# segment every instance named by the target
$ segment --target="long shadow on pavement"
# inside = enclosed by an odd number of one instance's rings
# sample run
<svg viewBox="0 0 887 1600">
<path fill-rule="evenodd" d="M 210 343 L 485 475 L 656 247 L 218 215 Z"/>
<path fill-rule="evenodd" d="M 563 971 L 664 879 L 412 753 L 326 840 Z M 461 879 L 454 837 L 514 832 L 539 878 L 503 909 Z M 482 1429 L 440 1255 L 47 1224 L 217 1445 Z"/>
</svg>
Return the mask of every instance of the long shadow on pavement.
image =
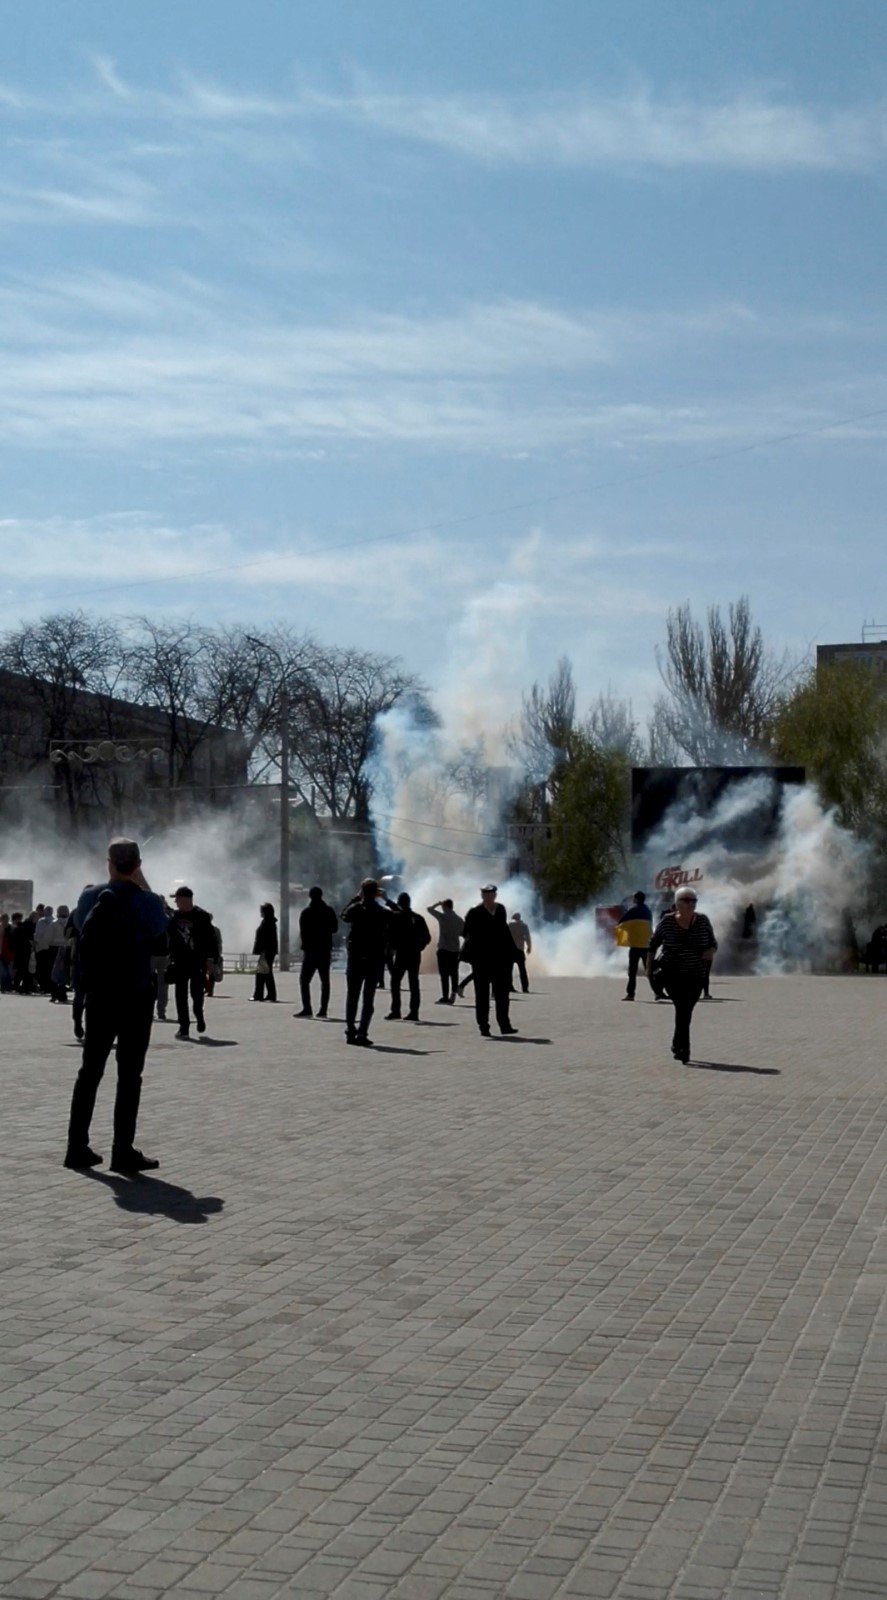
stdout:
<svg viewBox="0 0 887 1600">
<path fill-rule="evenodd" d="M 222 1212 L 224 1201 L 216 1196 L 197 1197 L 188 1189 L 143 1175 L 130 1179 L 92 1170 L 84 1175 L 110 1189 L 118 1206 L 127 1212 L 167 1216 L 176 1222 L 190 1224 L 204 1224 L 213 1215 Z"/>
<path fill-rule="evenodd" d="M 730 1073 L 743 1073 L 755 1075 L 781 1075 L 779 1068 L 763 1068 L 744 1065 L 701 1060 L 691 1060 L 688 1065 L 695 1068 Z"/>
<path fill-rule="evenodd" d="M 552 1039 L 545 1037 L 533 1037 L 525 1035 L 506 1035 L 503 1036 L 499 1035 L 490 1035 L 494 1042 L 512 1044 L 536 1044 L 551 1045 Z"/>
<path fill-rule="evenodd" d="M 424 1050 L 408 1047 L 400 1047 L 392 1045 L 385 1045 L 373 1044 L 371 1051 L 372 1054 L 382 1054 L 380 1053 L 423 1057 L 433 1053 L 439 1053 L 441 1052 Z"/>
<path fill-rule="evenodd" d="M 220 1047 L 233 1046 L 237 1045 L 239 1041 L 228 1039 L 223 1039 L 208 1037 L 205 1036 L 192 1041 L 204 1047 Z"/>
</svg>

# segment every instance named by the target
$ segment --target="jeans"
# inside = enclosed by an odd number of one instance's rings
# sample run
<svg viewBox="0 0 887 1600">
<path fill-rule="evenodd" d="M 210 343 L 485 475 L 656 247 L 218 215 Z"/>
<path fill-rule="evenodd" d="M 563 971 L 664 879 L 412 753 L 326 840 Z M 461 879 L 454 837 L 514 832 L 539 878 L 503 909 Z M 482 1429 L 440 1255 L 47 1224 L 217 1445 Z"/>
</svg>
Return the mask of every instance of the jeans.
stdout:
<svg viewBox="0 0 887 1600">
<path fill-rule="evenodd" d="M 300 970 L 300 991 L 303 1010 L 310 1012 L 312 1008 L 310 985 L 316 974 L 320 979 L 320 1001 L 319 1014 L 326 1014 L 329 1006 L 330 994 L 330 975 L 331 955 L 327 952 L 313 952 L 309 950 L 304 952 Z"/>
<path fill-rule="evenodd" d="M 367 1036 L 374 1009 L 376 988 L 378 983 L 378 959 L 362 960 L 349 957 L 346 970 L 346 1035 L 350 1038 Z M 357 1023 L 358 1006 L 361 1012 L 359 1027 Z"/>
<path fill-rule="evenodd" d="M 501 1031 L 508 1031 L 511 1025 L 509 1012 L 511 980 L 511 967 L 483 968 L 475 964 L 473 968 L 476 1020 L 482 1033 L 489 1032 L 490 994 L 492 989 L 497 1024 Z"/>
<path fill-rule="evenodd" d="M 10 993 L 13 989 L 13 967 L 11 962 L 6 960 L 0 959 L 0 992 L 5 993 Z"/>
<path fill-rule="evenodd" d="M 255 979 L 253 1000 L 258 1001 L 264 1001 L 267 989 L 267 1000 L 276 1003 L 277 997 L 276 983 L 273 970 L 273 958 L 268 959 L 268 971 L 264 973 L 256 972 Z"/>
<path fill-rule="evenodd" d="M 458 981 L 459 951 L 448 951 L 437 949 L 437 961 L 441 984 L 442 997 L 446 1002 L 455 998 Z"/>
<path fill-rule="evenodd" d="M 398 954 L 394 959 L 391 975 L 391 1016 L 401 1017 L 401 986 L 403 979 L 407 978 L 409 989 L 409 1018 L 418 1018 L 421 997 L 419 979 L 420 960 L 416 957 L 406 957 Z"/>
<path fill-rule="evenodd" d="M 679 1056 L 690 1053 L 690 1027 L 693 1011 L 702 993 L 703 981 L 703 973 L 692 975 L 666 976 L 664 987 L 674 1005 L 675 1019 L 674 1033 L 672 1047 L 675 1054 Z"/>
<path fill-rule="evenodd" d="M 646 972 L 648 952 L 646 948 L 632 948 L 628 951 L 628 968 L 627 997 L 633 999 L 636 992 L 636 988 L 638 967 L 642 965 Z"/>
<path fill-rule="evenodd" d="M 79 1152 L 87 1147 L 97 1091 L 110 1053 L 116 1042 L 117 1084 L 114 1112 L 114 1150 L 119 1153 L 129 1152 L 133 1146 L 140 1100 L 142 1076 L 153 1021 L 153 990 L 120 999 L 90 994 L 86 998 L 86 1032 L 81 1067 L 73 1089 L 68 1138 L 69 1149 Z"/>
<path fill-rule="evenodd" d="M 203 969 L 199 969 L 189 972 L 181 973 L 177 971 L 175 981 L 175 999 L 177 1018 L 180 1030 L 187 1033 L 190 1027 L 190 1020 L 188 1000 L 190 994 L 195 1020 L 199 1023 L 204 1020 L 204 1004 L 205 994 Z"/>
</svg>

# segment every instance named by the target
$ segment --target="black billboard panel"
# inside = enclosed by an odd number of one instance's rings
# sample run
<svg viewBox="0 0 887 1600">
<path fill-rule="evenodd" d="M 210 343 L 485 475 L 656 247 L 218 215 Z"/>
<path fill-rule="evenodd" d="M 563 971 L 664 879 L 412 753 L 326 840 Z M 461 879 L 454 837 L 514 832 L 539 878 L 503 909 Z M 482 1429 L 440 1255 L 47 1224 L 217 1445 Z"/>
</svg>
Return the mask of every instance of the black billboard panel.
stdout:
<svg viewBox="0 0 887 1600">
<path fill-rule="evenodd" d="M 713 767 L 645 767 L 632 770 L 631 849 L 641 852 L 671 812 L 673 821 L 683 816 L 693 820 L 693 837 L 697 849 L 714 839 L 732 849 L 755 849 L 771 840 L 776 831 L 785 787 L 804 784 L 807 775 L 803 766 Z M 710 818 L 712 826 L 708 833 L 703 824 Z M 749 802 L 743 805 L 740 784 Z"/>
</svg>

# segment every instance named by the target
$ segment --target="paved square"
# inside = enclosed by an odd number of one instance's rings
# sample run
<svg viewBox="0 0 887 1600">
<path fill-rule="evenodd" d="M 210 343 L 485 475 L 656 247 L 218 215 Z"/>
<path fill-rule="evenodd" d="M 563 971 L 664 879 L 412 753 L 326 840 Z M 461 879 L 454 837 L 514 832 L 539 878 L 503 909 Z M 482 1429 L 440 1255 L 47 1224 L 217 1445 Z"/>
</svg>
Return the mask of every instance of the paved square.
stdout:
<svg viewBox="0 0 887 1600">
<path fill-rule="evenodd" d="M 882 979 L 714 980 L 715 1002 L 698 1008 L 693 1050 L 712 1065 L 681 1068 L 669 1057 L 670 1007 L 622 1003 L 615 981 L 551 980 L 514 1006 L 521 1039 L 480 1041 L 470 1007 L 438 1008 L 426 979 L 425 1025 L 375 1023 L 376 1051 L 348 1049 L 335 1022 L 294 1022 L 295 978 L 282 979 L 283 1004 L 251 1006 L 247 979 L 233 977 L 209 1007 L 210 1037 L 182 1045 L 155 1026 L 138 1141 L 164 1163 L 155 1179 L 73 1174 L 60 1167 L 71 1083 L 79 1061 L 67 1011 L 25 998 L 0 999 L 4 1156 L 0 1596 L 5 1600 L 176 1600 L 338 1596 L 338 1600 L 618 1597 L 622 1600 L 853 1600 L 887 1591 L 887 1227 L 886 982 Z M 93 1143 L 110 1152 L 111 1082 L 100 1091 Z"/>
</svg>

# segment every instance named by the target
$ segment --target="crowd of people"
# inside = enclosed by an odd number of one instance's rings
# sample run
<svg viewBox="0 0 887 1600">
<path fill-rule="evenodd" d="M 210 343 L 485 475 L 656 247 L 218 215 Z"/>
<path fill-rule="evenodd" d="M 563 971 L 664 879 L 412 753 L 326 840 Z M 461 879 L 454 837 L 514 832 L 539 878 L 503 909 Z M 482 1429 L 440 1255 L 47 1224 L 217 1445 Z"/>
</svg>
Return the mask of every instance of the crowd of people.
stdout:
<svg viewBox="0 0 887 1600">
<path fill-rule="evenodd" d="M 172 990 L 180 1041 L 206 1031 L 205 1003 L 221 973 L 222 939 L 210 913 L 196 904 L 191 887 L 179 884 L 169 902 L 151 890 L 143 875 L 139 846 L 122 838 L 108 846 L 108 883 L 86 886 L 75 907 L 38 905 L 30 914 L 0 912 L 0 993 L 41 993 L 56 1003 L 66 1003 L 71 989 L 74 1032 L 83 1045 L 82 1063 L 73 1092 L 65 1165 L 84 1170 L 102 1161 L 88 1143 L 96 1092 L 112 1048 L 116 1048 L 118 1075 L 111 1168 L 131 1176 L 159 1165 L 134 1147 L 143 1066 L 155 1015 L 165 1021 Z M 392 901 L 376 878 L 366 878 L 338 916 L 315 885 L 299 920 L 301 1019 L 328 1016 L 333 949 L 340 922 L 346 931 L 345 1036 L 347 1044 L 371 1049 L 370 1029 L 379 991 L 389 987 L 388 1021 L 419 1022 L 422 998 L 421 965 L 433 934 L 405 890 Z M 441 991 L 436 1004 L 450 1006 L 473 983 L 475 1020 L 481 1037 L 491 1038 L 491 1007 L 500 1035 L 516 1035 L 509 1009 L 517 975 L 523 993 L 529 993 L 527 959 L 533 951 L 530 929 L 518 911 L 508 917 L 494 883 L 483 885 L 478 903 L 461 915 L 449 898 L 426 907 L 437 933 L 436 957 Z M 656 999 L 670 999 L 674 1008 L 673 1056 L 684 1063 L 690 1059 L 690 1025 L 695 1005 L 708 988 L 711 963 L 718 946 L 709 918 L 697 910 L 696 889 L 682 886 L 655 926 L 644 892 L 638 890 L 616 925 L 617 940 L 629 950 L 626 1002 L 635 1000 L 639 969 L 644 968 Z M 280 948 L 274 906 L 265 902 L 252 946 L 256 960 L 253 1002 L 277 1003 L 274 969 Z M 312 1007 L 312 984 L 319 981 L 319 1006 Z"/>
</svg>

